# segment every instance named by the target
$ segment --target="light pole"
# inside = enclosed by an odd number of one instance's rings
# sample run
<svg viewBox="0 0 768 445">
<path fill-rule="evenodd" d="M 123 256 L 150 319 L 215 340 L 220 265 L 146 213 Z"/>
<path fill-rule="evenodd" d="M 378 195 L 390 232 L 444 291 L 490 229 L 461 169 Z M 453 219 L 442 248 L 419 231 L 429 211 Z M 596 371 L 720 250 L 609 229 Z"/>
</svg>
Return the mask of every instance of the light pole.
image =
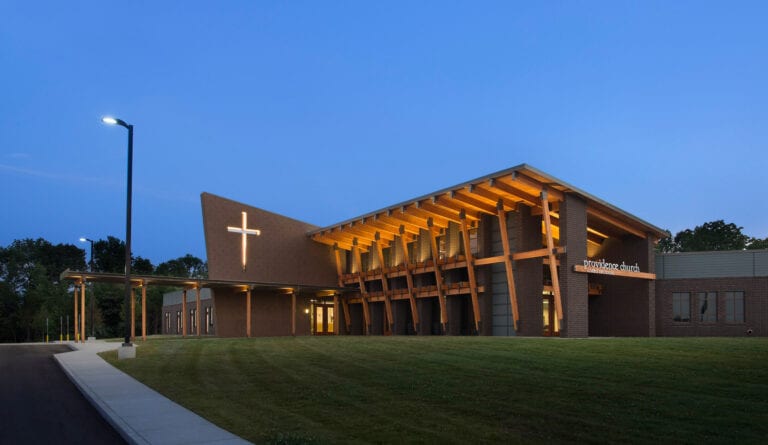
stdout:
<svg viewBox="0 0 768 445">
<path fill-rule="evenodd" d="M 125 296 L 124 300 L 125 308 L 125 323 L 126 329 L 123 347 L 132 347 L 130 335 L 131 334 L 130 323 L 131 318 L 130 310 L 131 286 L 130 282 L 131 262 L 131 216 L 132 194 L 132 169 L 133 147 L 133 125 L 128 124 L 120 119 L 109 117 L 105 117 L 101 120 L 108 125 L 119 125 L 128 129 L 128 150 L 127 173 L 127 194 L 126 217 L 125 263 Z"/>
<path fill-rule="evenodd" d="M 94 267 L 93 258 L 94 241 L 90 239 L 82 236 L 79 240 L 82 242 L 90 242 L 90 259 L 88 268 L 89 272 L 93 272 Z M 91 322 L 92 334 L 91 336 L 95 338 L 95 326 L 94 322 L 95 314 L 95 299 L 93 293 L 93 288 L 91 285 Z"/>
</svg>

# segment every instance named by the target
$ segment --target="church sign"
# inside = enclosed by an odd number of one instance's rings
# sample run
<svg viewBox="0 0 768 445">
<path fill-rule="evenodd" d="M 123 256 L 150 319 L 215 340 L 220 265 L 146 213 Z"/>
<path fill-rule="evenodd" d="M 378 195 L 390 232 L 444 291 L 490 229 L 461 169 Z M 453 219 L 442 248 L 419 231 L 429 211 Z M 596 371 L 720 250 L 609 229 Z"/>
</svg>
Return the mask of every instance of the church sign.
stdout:
<svg viewBox="0 0 768 445">
<path fill-rule="evenodd" d="M 604 259 L 598 260 L 593 260 L 585 259 L 582 265 L 574 265 L 574 271 L 582 273 L 599 274 L 626 277 L 654 280 L 657 276 L 652 273 L 641 272 L 638 263 L 631 264 L 627 264 L 623 261 L 620 263 L 615 263 L 609 262 Z"/>
</svg>

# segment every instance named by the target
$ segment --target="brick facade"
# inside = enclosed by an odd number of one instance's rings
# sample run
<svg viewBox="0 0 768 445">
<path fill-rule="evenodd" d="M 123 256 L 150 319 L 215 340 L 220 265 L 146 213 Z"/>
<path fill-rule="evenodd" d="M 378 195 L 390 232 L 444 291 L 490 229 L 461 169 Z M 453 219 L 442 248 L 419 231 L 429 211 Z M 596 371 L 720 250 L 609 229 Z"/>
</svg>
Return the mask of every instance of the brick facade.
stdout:
<svg viewBox="0 0 768 445">
<path fill-rule="evenodd" d="M 670 279 L 656 281 L 656 319 L 657 335 L 664 336 L 745 336 L 750 329 L 753 336 L 768 336 L 768 277 L 745 277 L 739 278 L 727 277 L 719 278 Z M 744 323 L 730 323 L 726 322 L 725 295 L 727 291 L 744 291 Z M 701 322 L 698 312 L 698 296 L 699 292 L 717 292 L 717 322 Z M 672 294 L 678 292 L 690 294 L 690 310 L 691 318 L 689 322 L 679 322 L 673 320 Z"/>
</svg>

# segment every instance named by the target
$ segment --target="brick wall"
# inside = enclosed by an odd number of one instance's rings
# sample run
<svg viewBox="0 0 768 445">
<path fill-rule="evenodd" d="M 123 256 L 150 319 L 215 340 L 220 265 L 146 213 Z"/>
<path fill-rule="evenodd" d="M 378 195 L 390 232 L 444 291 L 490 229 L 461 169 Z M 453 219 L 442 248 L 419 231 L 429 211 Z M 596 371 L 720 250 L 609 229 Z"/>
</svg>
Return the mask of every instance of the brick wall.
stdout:
<svg viewBox="0 0 768 445">
<path fill-rule="evenodd" d="M 656 280 L 656 331 L 658 336 L 745 336 L 748 329 L 752 329 L 754 336 L 768 336 L 768 277 L 759 277 L 732 278 L 684 279 Z M 726 323 L 725 291 L 744 291 L 744 323 Z M 717 292 L 717 322 L 701 322 L 698 316 L 698 292 Z M 676 292 L 690 292 L 691 322 L 677 322 L 673 320 L 672 295 Z"/>
<path fill-rule="evenodd" d="M 602 295 L 589 296 L 589 336 L 655 336 L 655 286 L 653 281 L 649 280 L 594 274 L 589 274 L 589 281 L 603 286 Z M 654 264 L 653 243 L 650 238 L 639 238 L 633 235 L 627 235 L 621 239 L 615 238 L 606 239 L 595 257 L 614 263 L 638 264 L 643 272 L 655 271 Z"/>
<path fill-rule="evenodd" d="M 586 204 L 582 199 L 575 195 L 567 193 L 560 209 L 560 245 L 567 246 L 567 253 L 561 256 L 559 272 L 563 304 L 563 322 L 561 326 L 561 337 L 579 338 L 588 336 L 588 287 L 587 274 L 574 272 L 573 266 L 577 264 L 583 264 L 583 260 L 587 257 L 587 229 Z"/>
</svg>

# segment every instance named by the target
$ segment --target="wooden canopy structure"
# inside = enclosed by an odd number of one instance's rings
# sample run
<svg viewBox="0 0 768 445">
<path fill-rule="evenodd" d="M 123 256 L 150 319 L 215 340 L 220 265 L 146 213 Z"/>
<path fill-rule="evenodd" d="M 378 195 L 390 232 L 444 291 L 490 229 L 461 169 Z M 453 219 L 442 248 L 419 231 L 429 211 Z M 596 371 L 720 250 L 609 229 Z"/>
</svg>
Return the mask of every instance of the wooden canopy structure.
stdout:
<svg viewBox="0 0 768 445">
<path fill-rule="evenodd" d="M 362 303 L 366 327 L 370 330 L 369 302 L 384 301 L 387 319 L 392 323 L 391 299 L 409 299 L 414 324 L 419 325 L 416 298 L 439 296 L 442 329 L 447 321 L 445 296 L 454 293 L 467 293 L 471 295 L 476 330 L 480 327 L 478 295 L 482 290 L 477 284 L 475 267 L 499 263 L 505 264 L 508 291 L 515 328 L 519 319 L 513 261 L 541 257 L 550 268 L 557 319 L 562 322 L 563 315 L 557 269 L 557 255 L 564 253 L 568 247 L 560 244 L 560 206 L 566 194 L 575 194 L 586 202 L 588 250 L 595 251 L 610 237 L 636 236 L 644 239 L 650 237 L 655 241 L 665 235 L 662 230 L 591 195 L 529 166 L 523 164 L 313 231 L 309 235 L 313 240 L 335 247 L 339 286 L 356 285 L 360 293 L 360 300 L 350 301 Z M 506 212 L 516 211 L 519 205 L 529 206 L 532 214 L 542 216 L 542 248 L 529 251 L 512 251 L 507 234 Z M 474 259 L 469 244 L 469 231 L 485 215 L 498 219 L 504 255 Z M 464 247 L 464 258 L 439 258 L 437 238 L 453 224 L 460 226 Z M 431 247 L 431 259 L 417 265 L 408 255 L 407 240 L 429 235 Z M 446 288 L 443 279 L 444 271 L 459 267 L 467 269 L 468 284 L 459 288 Z M 402 264 L 386 268 L 382 249 L 399 244 L 404 254 Z M 436 285 L 427 289 L 414 288 L 414 273 L 434 273 Z M 364 272 L 360 255 L 365 252 L 378 258 L 381 267 Z M 407 291 L 389 289 L 388 279 L 403 276 L 407 279 Z M 355 271 L 344 274 L 340 249 L 348 251 Z M 382 292 L 371 296 L 366 290 L 366 281 L 381 280 Z M 346 319 L 349 324 L 348 308 L 344 306 Z"/>
<path fill-rule="evenodd" d="M 192 290 L 196 291 L 196 301 L 197 331 L 195 335 L 201 335 L 200 328 L 201 306 L 200 289 L 205 288 L 214 289 L 232 289 L 246 294 L 246 336 L 251 337 L 251 292 L 265 290 L 282 293 L 292 298 L 293 314 L 295 314 L 295 293 L 306 292 L 312 293 L 319 297 L 333 297 L 353 291 L 349 288 L 339 287 L 326 287 L 291 284 L 233 281 L 147 275 L 130 275 L 132 289 L 141 289 L 142 338 L 146 340 L 146 290 L 148 286 L 161 286 L 178 287 L 183 289 L 182 304 L 182 313 L 186 314 L 187 291 Z M 86 337 L 85 320 L 85 295 L 87 282 L 94 282 L 118 284 L 125 284 L 125 274 L 93 272 L 73 271 L 66 269 L 60 276 L 60 280 L 71 280 L 74 285 L 74 307 L 75 341 L 84 341 Z M 135 338 L 135 298 L 131 298 L 131 339 Z M 182 318 L 182 336 L 188 335 L 186 316 Z M 295 332 L 295 315 L 292 319 L 292 332 Z M 78 304 L 78 292 L 81 298 Z"/>
</svg>

